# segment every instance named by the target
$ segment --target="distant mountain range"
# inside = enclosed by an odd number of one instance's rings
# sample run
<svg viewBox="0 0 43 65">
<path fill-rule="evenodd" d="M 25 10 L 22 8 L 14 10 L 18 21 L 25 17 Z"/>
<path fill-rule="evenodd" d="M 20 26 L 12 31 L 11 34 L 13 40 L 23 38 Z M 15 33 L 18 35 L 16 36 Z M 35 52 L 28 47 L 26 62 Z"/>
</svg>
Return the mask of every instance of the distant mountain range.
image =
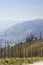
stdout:
<svg viewBox="0 0 43 65">
<path fill-rule="evenodd" d="M 34 19 L 36 20 L 26 21 L 26 22 L 14 25 L 10 28 L 1 33 L 0 34 L 0 43 L 5 43 L 3 42 L 9 41 L 11 43 L 18 43 L 22 41 L 22 42 L 25 41 L 26 37 L 32 35 L 30 34 L 35 34 L 38 38 L 40 34 L 41 31 L 42 35 L 43 38 L 43 19 Z"/>
</svg>

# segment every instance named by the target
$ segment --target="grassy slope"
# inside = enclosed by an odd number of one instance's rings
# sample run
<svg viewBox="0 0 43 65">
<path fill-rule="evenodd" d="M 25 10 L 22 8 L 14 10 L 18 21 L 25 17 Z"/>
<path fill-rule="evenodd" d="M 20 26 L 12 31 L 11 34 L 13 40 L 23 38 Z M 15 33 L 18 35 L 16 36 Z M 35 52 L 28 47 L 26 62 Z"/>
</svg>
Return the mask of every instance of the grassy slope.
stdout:
<svg viewBox="0 0 43 65">
<path fill-rule="evenodd" d="M 5 58 L 1 59 L 0 60 L 0 65 L 22 65 L 24 63 L 32 63 L 38 61 L 43 61 L 43 57 L 30 57 L 28 58 L 7 58 L 3 59 Z"/>
</svg>

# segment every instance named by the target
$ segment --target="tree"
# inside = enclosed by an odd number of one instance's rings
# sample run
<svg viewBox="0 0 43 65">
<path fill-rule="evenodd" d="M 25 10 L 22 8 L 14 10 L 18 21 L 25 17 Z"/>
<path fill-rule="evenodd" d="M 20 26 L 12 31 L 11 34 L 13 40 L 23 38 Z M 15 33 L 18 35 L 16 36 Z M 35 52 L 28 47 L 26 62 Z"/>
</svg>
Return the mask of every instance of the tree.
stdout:
<svg viewBox="0 0 43 65">
<path fill-rule="evenodd" d="M 26 39 L 26 42 L 30 42 L 31 40 L 32 39 L 28 36 Z"/>
</svg>

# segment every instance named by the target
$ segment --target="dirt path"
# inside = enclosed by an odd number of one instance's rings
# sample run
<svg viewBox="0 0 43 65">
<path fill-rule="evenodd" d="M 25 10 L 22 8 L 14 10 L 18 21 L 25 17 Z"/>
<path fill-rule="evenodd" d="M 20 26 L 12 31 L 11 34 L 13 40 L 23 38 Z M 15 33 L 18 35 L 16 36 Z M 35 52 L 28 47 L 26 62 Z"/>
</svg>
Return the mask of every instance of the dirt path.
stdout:
<svg viewBox="0 0 43 65">
<path fill-rule="evenodd" d="M 32 64 L 23 64 L 26 65 L 43 65 L 43 61 L 39 61 L 41 62 L 37 62 Z"/>
<path fill-rule="evenodd" d="M 32 64 L 26 64 L 29 65 L 43 65 L 43 61 L 39 61 L 41 62 L 37 62 Z"/>
</svg>

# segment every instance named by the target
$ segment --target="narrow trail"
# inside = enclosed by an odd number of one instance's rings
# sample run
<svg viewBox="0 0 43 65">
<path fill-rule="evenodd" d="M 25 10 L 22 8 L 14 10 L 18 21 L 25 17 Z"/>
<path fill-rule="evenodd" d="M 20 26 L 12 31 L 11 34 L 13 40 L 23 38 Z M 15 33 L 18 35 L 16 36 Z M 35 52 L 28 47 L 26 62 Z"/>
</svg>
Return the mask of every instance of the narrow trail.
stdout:
<svg viewBox="0 0 43 65">
<path fill-rule="evenodd" d="M 32 64 L 26 64 L 29 65 L 43 65 L 43 61 L 39 61 L 41 62 L 37 62 Z"/>
<path fill-rule="evenodd" d="M 37 62 L 32 64 L 23 64 L 26 65 L 43 65 L 43 61 L 39 61 L 41 62 Z"/>
</svg>

